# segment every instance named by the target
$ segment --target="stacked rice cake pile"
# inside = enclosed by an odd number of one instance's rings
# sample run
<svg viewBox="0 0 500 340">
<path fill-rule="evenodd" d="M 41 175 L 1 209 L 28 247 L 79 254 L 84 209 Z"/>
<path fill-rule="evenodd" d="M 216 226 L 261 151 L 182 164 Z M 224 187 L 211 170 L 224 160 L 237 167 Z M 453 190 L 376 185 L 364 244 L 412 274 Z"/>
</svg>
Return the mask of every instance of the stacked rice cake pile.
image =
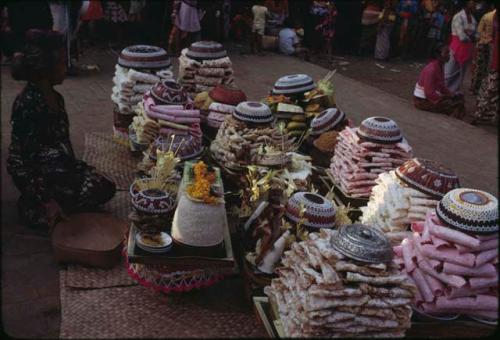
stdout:
<svg viewBox="0 0 500 340">
<path fill-rule="evenodd" d="M 235 108 L 234 112 L 231 116 L 227 116 L 219 129 L 215 139 L 212 143 L 210 147 L 213 156 L 220 164 L 232 169 L 239 169 L 244 166 L 258 163 L 259 158 L 259 154 L 264 146 L 284 147 L 287 148 L 293 142 L 281 135 L 274 125 L 274 118 L 268 106 L 258 102 L 242 102 Z"/>
<path fill-rule="evenodd" d="M 414 296 L 415 287 L 406 274 L 401 274 L 394 264 L 376 263 L 372 264 L 351 260 L 333 247 L 332 242 L 338 235 L 338 231 L 322 229 L 319 234 L 311 233 L 307 241 L 298 242 L 293 244 L 290 251 L 286 251 L 282 261 L 284 267 L 278 269 L 279 278 L 273 279 L 271 285 L 265 288 L 265 293 L 276 303 L 286 337 L 402 337 L 409 327 L 412 313 L 410 303 Z"/>
<path fill-rule="evenodd" d="M 402 245 L 394 248 L 398 260 L 403 270 L 411 275 L 418 289 L 413 303 L 417 309 L 432 315 L 451 315 L 462 314 L 490 320 L 498 320 L 498 203 L 494 196 L 482 191 L 471 189 L 456 189 L 447 193 L 440 202 L 435 212 L 428 213 L 425 222 L 412 223 L 413 236 L 403 240 Z"/>
<path fill-rule="evenodd" d="M 205 121 L 207 126 L 214 129 L 218 129 L 227 115 L 232 115 L 235 109 L 236 105 L 246 100 L 246 96 L 244 92 L 233 85 L 235 84 L 229 84 L 227 85 L 218 85 L 207 94 L 207 99 L 210 98 L 210 103 L 208 107 L 207 114 Z"/>
<path fill-rule="evenodd" d="M 459 187 L 458 177 L 450 170 L 430 160 L 413 158 L 394 171 L 380 174 L 376 181 L 377 185 L 373 189 L 367 206 L 361 208 L 363 215 L 360 222 L 372 225 L 386 233 L 393 242 L 398 243 L 407 236 L 410 223 L 424 221 L 429 211 L 434 211 L 441 197 L 451 190 Z"/>
<path fill-rule="evenodd" d="M 179 59 L 179 80 L 189 95 L 193 98 L 200 92 L 209 91 L 219 84 L 231 84 L 234 80 L 233 75 L 232 64 L 225 50 L 221 44 L 211 41 L 200 41 L 194 43 L 187 49 L 182 50 Z"/>
<path fill-rule="evenodd" d="M 133 45 L 122 50 L 118 59 L 118 63 L 115 67 L 115 74 L 113 80 L 114 86 L 113 86 L 111 98 L 114 103 L 114 128 L 115 136 L 121 139 L 128 139 L 128 127 L 132 122 L 137 105 L 141 102 L 144 94 L 149 91 L 154 84 L 165 79 L 173 79 L 170 60 L 165 50 L 156 46 L 138 45 Z"/>
<path fill-rule="evenodd" d="M 399 166 L 412 157 L 412 149 L 402 136 L 399 128 L 395 122 L 387 118 L 379 117 L 372 117 L 364 120 L 359 128 L 353 128 L 347 127 L 340 132 L 330 168 L 335 184 L 348 196 L 355 198 L 369 198 L 373 187 L 377 184 L 376 180 L 379 174 L 392 170 Z"/>
</svg>

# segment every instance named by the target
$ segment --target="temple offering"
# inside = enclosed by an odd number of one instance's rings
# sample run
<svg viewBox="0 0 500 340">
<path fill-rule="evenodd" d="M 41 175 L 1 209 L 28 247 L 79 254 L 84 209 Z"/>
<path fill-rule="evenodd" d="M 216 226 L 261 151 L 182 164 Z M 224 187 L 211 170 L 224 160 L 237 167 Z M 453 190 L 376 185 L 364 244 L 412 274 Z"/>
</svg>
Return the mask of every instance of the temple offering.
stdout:
<svg viewBox="0 0 500 340">
<path fill-rule="evenodd" d="M 202 160 L 196 163 L 185 162 L 183 178 L 179 192 L 179 202 L 173 218 L 172 227 L 172 237 L 176 243 L 181 246 L 185 246 L 198 248 L 197 250 L 209 252 L 216 249 L 221 246 L 224 238 L 224 231 L 227 227 L 227 222 L 225 204 L 223 195 L 224 191 L 219 169 L 208 167 Z"/>
<path fill-rule="evenodd" d="M 412 309 L 409 305 L 415 295 L 415 286 L 407 275 L 400 273 L 392 259 L 392 250 L 389 242 L 382 233 L 373 228 L 362 225 L 346 225 L 337 230 L 321 229 L 319 233 L 311 233 L 307 240 L 292 244 L 291 250 L 285 252 L 282 262 L 283 266 L 278 269 L 279 277 L 272 280 L 271 285 L 265 288 L 265 292 L 276 307 L 282 324 L 285 337 L 403 337 L 411 322 Z"/>
<path fill-rule="evenodd" d="M 162 80 L 173 78 L 170 60 L 165 50 L 159 47 L 144 45 L 136 45 L 127 47 L 121 51 L 116 65 L 111 98 L 114 104 L 114 133 L 117 138 L 121 140 L 127 140 L 129 136 L 129 126 L 132 122 L 134 117 L 134 112 L 137 108 L 138 103 L 142 102 L 143 95 L 150 90 L 153 85 Z"/>
<path fill-rule="evenodd" d="M 412 149 L 402 135 L 398 126 L 393 120 L 382 117 L 372 117 L 364 120 L 358 128 L 347 127 L 340 132 L 331 163 L 330 170 L 335 183 L 344 194 L 353 198 L 369 198 L 379 174 L 393 170 L 412 157 Z"/>
<path fill-rule="evenodd" d="M 223 46 L 219 43 L 212 41 L 199 41 L 194 43 L 188 48 L 182 50 L 179 59 L 179 74 L 178 79 L 190 97 L 194 98 L 198 93 L 209 91 L 219 84 L 231 84 L 234 80 L 233 75 L 232 64 Z"/>
<path fill-rule="evenodd" d="M 398 243 L 408 236 L 410 223 L 424 221 L 429 211 L 434 211 L 440 199 L 449 191 L 460 186 L 458 178 L 452 171 L 437 163 L 426 159 L 414 158 L 406 162 L 395 170 L 380 174 L 376 180 L 377 184 L 373 187 L 369 202 L 366 207 L 361 208 L 363 214 L 361 222 L 378 228 L 387 234 L 391 241 Z"/>
<path fill-rule="evenodd" d="M 285 164 L 287 160 L 286 152 L 293 151 L 294 140 L 288 139 L 286 135 L 277 128 L 274 123 L 275 119 L 267 105 L 257 102 L 241 102 L 235 109 L 231 116 L 227 116 L 219 129 L 215 139 L 211 144 L 210 149 L 214 158 L 223 166 L 230 169 L 239 170 L 248 165 L 278 165 Z"/>
<path fill-rule="evenodd" d="M 427 314 L 437 316 L 462 314 L 486 320 L 498 320 L 498 200 L 484 191 L 463 188 L 450 191 L 440 201 L 435 212 L 428 212 L 425 221 L 413 223 L 411 227 L 414 234 L 403 240 L 401 245 L 394 248 L 397 258 L 402 270 L 411 276 L 417 287 L 418 291 L 413 302 L 414 308 Z"/>
</svg>

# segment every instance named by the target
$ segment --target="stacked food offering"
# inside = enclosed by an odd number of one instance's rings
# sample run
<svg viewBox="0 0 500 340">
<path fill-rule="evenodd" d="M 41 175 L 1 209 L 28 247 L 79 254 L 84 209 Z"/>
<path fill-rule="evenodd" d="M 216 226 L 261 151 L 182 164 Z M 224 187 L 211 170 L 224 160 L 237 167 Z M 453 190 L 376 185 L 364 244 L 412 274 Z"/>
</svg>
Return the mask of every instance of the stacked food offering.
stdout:
<svg viewBox="0 0 500 340">
<path fill-rule="evenodd" d="M 234 80 L 233 75 L 232 64 L 230 60 L 227 56 L 227 52 L 221 44 L 213 41 L 199 41 L 194 43 L 188 48 L 182 50 L 179 59 L 179 72 L 178 79 L 192 99 L 199 93 L 209 91 L 219 84 L 231 84 Z"/>
<path fill-rule="evenodd" d="M 118 63 L 115 67 L 115 74 L 113 80 L 114 86 L 112 90 L 111 98 L 114 103 L 114 136 L 121 140 L 127 140 L 129 135 L 128 129 L 133 119 L 137 104 L 141 102 L 144 94 L 149 91 L 154 84 L 162 80 L 173 78 L 170 60 L 165 50 L 156 46 L 140 45 L 128 46 L 120 52 Z"/>
<path fill-rule="evenodd" d="M 352 126 L 346 117 L 345 113 L 335 108 L 329 108 L 313 118 L 310 124 L 310 131 L 309 136 L 307 139 L 308 144 L 313 147 L 309 150 L 313 160 L 313 164 L 327 168 L 330 166 L 330 161 L 333 157 L 339 134 L 346 126 Z"/>
<path fill-rule="evenodd" d="M 281 121 L 284 126 L 285 131 L 292 137 L 300 138 L 305 136 L 308 126 L 304 109 L 301 105 L 304 98 L 304 93 L 313 90 L 316 86 L 312 78 L 305 74 L 294 74 L 279 78 L 274 85 L 271 95 L 267 99 L 271 105 L 279 124 Z"/>
<path fill-rule="evenodd" d="M 222 166 L 228 169 L 239 170 L 248 165 L 281 165 L 286 163 L 288 159 L 286 155 L 286 151 L 292 151 L 293 147 L 293 140 L 288 139 L 274 124 L 275 119 L 267 105 L 257 102 L 242 102 L 235 109 L 231 116 L 227 116 L 220 127 L 215 139 L 211 144 L 210 149 L 215 160 Z"/>
<path fill-rule="evenodd" d="M 286 252 L 282 260 L 284 267 L 278 269 L 279 275 L 265 290 L 273 305 L 277 306 L 285 337 L 402 337 L 411 324 L 412 309 L 410 305 L 415 293 L 415 286 L 407 275 L 400 272 L 392 260 L 392 250 L 388 239 L 376 229 L 362 225 L 346 225 L 337 230 L 323 229 L 318 233 L 309 234 L 309 239 L 292 245 L 291 250 Z"/>
<path fill-rule="evenodd" d="M 462 188 L 450 191 L 440 201 L 435 212 L 428 212 L 425 222 L 412 223 L 413 236 L 403 240 L 402 245 L 394 248 L 402 269 L 410 274 L 419 289 L 413 304 L 416 309 L 430 315 L 452 315 L 461 314 L 488 320 L 498 320 L 498 202 L 495 197 L 483 191 Z"/>
<path fill-rule="evenodd" d="M 459 180 L 456 174 L 442 165 L 430 160 L 418 158 L 414 158 L 406 162 L 394 171 L 380 174 L 376 180 L 377 185 L 373 187 L 368 206 L 360 208 L 363 212 L 361 222 L 378 228 L 387 234 L 391 241 L 398 243 L 407 236 L 409 228 L 411 222 L 424 221 L 429 211 L 434 211 L 440 199 L 449 191 L 459 187 Z"/>
<path fill-rule="evenodd" d="M 354 198 L 369 198 L 372 189 L 376 184 L 376 180 L 379 174 L 395 169 L 412 157 L 412 148 L 404 138 L 398 125 L 392 119 L 381 117 L 372 117 L 364 120 L 359 128 L 353 128 L 347 127 L 340 132 L 330 168 L 335 184 L 346 196 Z"/>
<path fill-rule="evenodd" d="M 154 253 L 162 253 L 170 251 L 173 245 L 172 240 L 168 232 L 168 220 L 171 218 L 176 206 L 178 185 L 172 178 L 175 171 L 175 167 L 179 161 L 172 152 L 162 154 L 161 161 L 155 169 L 151 178 L 143 178 L 135 180 L 130 188 L 130 192 L 132 205 L 132 211 L 129 215 L 129 219 L 138 231 L 136 235 L 136 240 L 138 247 L 147 252 Z"/>
<path fill-rule="evenodd" d="M 202 160 L 197 163 L 185 162 L 183 178 L 179 192 L 179 202 L 172 223 L 172 236 L 177 245 L 190 248 L 198 253 L 207 255 L 218 250 L 222 245 L 224 238 L 224 230 L 227 229 L 227 221 L 224 197 L 224 191 L 219 169 L 208 167 Z"/>
</svg>

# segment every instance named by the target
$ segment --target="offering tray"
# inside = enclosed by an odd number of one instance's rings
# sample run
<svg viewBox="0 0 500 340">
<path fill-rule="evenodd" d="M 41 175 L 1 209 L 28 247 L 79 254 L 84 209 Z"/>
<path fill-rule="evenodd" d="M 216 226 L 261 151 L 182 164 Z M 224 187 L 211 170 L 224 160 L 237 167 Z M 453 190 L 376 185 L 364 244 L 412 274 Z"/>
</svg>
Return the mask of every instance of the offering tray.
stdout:
<svg viewBox="0 0 500 340">
<path fill-rule="evenodd" d="M 433 321 L 416 321 L 414 316 L 411 327 L 406 333 L 406 338 L 475 338 L 489 336 L 495 332 L 496 326 L 483 324 L 465 317 L 461 317 L 455 320 L 444 322 L 439 320 Z M 278 313 L 276 304 L 266 296 L 253 296 L 254 310 L 259 321 L 264 326 L 270 338 L 285 338 Z"/>
<path fill-rule="evenodd" d="M 238 273 L 238 269 L 235 261 L 228 226 L 224 231 L 224 239 L 223 244 L 220 249 L 209 256 L 201 256 L 194 254 L 189 254 L 189 250 L 185 248 L 181 248 L 175 244 L 169 252 L 153 254 L 140 249 L 136 243 L 136 238 L 137 228 L 132 224 L 130 230 L 126 251 L 128 263 L 135 263 L 147 265 L 164 265 L 173 271 L 179 270 L 186 271 L 184 270 L 206 269 L 211 268 L 221 270 L 229 270 L 233 273 Z"/>
</svg>

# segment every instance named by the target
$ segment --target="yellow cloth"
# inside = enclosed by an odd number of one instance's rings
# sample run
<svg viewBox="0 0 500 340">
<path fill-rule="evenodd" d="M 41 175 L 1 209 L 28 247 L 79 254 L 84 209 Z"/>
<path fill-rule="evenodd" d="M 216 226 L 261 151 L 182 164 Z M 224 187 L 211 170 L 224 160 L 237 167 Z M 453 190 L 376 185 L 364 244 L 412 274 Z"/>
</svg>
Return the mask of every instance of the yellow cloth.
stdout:
<svg viewBox="0 0 500 340">
<path fill-rule="evenodd" d="M 496 10 L 493 10 L 483 15 L 483 16 L 480 21 L 477 29 L 478 31 L 479 39 L 478 43 L 481 44 L 488 44 L 492 41 L 493 35 L 493 21 Z"/>
</svg>

